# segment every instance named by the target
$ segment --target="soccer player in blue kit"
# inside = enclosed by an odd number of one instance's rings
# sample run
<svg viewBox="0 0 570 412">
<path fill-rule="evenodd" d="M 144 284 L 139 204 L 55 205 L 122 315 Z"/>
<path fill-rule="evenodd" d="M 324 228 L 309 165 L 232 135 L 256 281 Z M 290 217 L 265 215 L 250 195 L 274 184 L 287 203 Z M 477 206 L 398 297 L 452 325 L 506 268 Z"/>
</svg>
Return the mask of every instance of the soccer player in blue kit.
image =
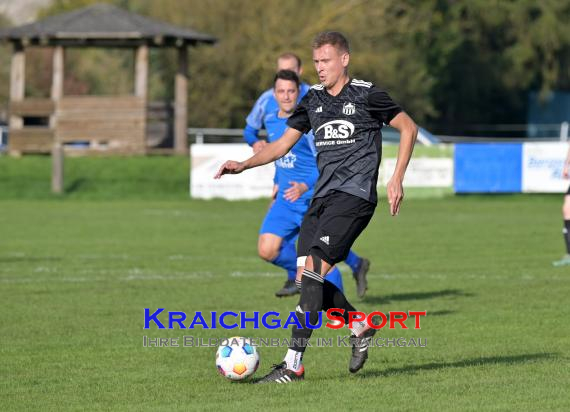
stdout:
<svg viewBox="0 0 570 412">
<path fill-rule="evenodd" d="M 266 140 L 259 139 L 259 133 L 261 129 L 266 128 L 265 121 L 267 115 L 272 114 L 279 109 L 277 101 L 274 95 L 273 87 L 263 92 L 256 101 L 251 111 L 246 118 L 246 126 L 243 131 L 244 139 L 253 149 L 255 154 L 267 144 Z M 280 55 L 277 60 L 277 71 L 288 70 L 295 72 L 300 77 L 303 71 L 301 59 L 295 53 L 287 52 Z M 306 83 L 302 82 L 299 85 L 299 101 L 307 93 L 311 86 Z"/>
<path fill-rule="evenodd" d="M 281 289 L 276 292 L 277 297 L 291 296 L 300 292 L 295 284 L 297 268 L 295 243 L 303 216 L 308 208 L 318 174 L 315 157 L 316 153 L 311 134 L 304 136 L 286 157 L 275 162 L 276 170 L 274 196 L 275 201 L 268 212 L 261 227 L 258 245 L 258 252 L 261 258 L 287 270 L 287 280 Z M 277 60 L 278 73 L 289 72 L 284 78 L 275 78 L 274 87 L 263 93 L 246 119 L 247 126 L 244 130 L 244 138 L 257 154 L 267 143 L 257 138 L 259 130 L 263 127 L 268 131 L 268 143 L 278 139 L 287 128 L 286 121 L 295 108 L 298 101 L 305 95 L 309 88 L 307 84 L 301 83 L 298 77 L 302 72 L 301 58 L 292 53 L 283 53 Z M 357 296 L 363 297 L 367 288 L 366 276 L 370 265 L 369 259 L 361 258 L 351 250 L 344 262 L 351 268 L 357 287 Z M 341 272 L 335 267 L 326 278 L 342 291 L 343 287 Z"/>
</svg>

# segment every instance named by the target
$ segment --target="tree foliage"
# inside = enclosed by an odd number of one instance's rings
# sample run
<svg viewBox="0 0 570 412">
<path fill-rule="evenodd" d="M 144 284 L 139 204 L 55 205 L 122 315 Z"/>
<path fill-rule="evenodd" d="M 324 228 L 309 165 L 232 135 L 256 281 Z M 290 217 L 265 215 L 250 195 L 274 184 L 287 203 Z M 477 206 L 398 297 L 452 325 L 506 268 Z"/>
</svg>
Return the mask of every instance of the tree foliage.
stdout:
<svg viewBox="0 0 570 412">
<path fill-rule="evenodd" d="M 116 5 L 144 15 L 214 35 L 220 39 L 219 44 L 190 49 L 189 124 L 193 126 L 242 127 L 247 113 L 258 95 L 270 86 L 277 55 L 284 51 L 299 53 L 305 64 L 304 80 L 315 83 L 316 76 L 311 63 L 311 40 L 318 31 L 341 30 L 351 41 L 351 75 L 374 82 L 387 90 L 421 123 L 442 133 L 462 133 L 470 123 L 525 123 L 528 91 L 537 90 L 545 97 L 551 90 L 570 90 L 570 0 L 564 0 L 367 0 L 266 1 L 256 0 L 115 0 Z M 69 53 L 66 65 L 66 92 L 88 92 L 97 94 L 132 91 L 132 52 L 87 50 L 76 54 Z M 152 49 L 151 54 L 149 93 L 152 100 L 172 100 L 176 55 L 173 50 Z M 92 0 L 56 0 L 41 16 L 58 14 L 91 4 Z M 29 92 L 40 89 L 42 73 L 30 73 Z M 5 62 L 6 49 L 0 49 Z"/>
</svg>

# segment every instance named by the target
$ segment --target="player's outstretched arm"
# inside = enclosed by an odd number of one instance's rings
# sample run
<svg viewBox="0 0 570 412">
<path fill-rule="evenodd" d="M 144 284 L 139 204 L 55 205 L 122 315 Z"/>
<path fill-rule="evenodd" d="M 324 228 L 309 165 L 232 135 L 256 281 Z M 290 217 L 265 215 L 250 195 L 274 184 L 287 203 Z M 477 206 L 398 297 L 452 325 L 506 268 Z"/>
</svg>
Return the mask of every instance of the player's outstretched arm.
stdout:
<svg viewBox="0 0 570 412">
<path fill-rule="evenodd" d="M 267 145 L 260 151 L 253 156 L 243 162 L 231 161 L 226 161 L 220 168 L 214 178 L 217 179 L 226 174 L 238 174 L 248 169 L 266 164 L 276 160 L 287 154 L 294 144 L 298 141 L 302 134 L 300 131 L 289 127 L 279 139 Z"/>
<path fill-rule="evenodd" d="M 410 160 L 417 137 L 418 129 L 414 121 L 405 112 L 401 112 L 390 121 L 390 125 L 400 131 L 400 142 L 397 161 L 394 173 L 387 185 L 387 192 L 390 208 L 390 212 L 392 216 L 399 214 L 400 205 L 404 196 L 403 188 L 402 184 L 406 170 Z"/>
</svg>

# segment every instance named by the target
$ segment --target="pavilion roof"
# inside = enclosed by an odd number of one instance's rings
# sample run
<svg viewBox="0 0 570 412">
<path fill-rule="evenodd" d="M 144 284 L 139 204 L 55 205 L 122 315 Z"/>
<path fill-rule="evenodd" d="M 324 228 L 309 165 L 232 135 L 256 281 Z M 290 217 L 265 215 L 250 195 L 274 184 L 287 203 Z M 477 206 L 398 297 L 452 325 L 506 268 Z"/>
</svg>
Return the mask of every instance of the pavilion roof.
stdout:
<svg viewBox="0 0 570 412">
<path fill-rule="evenodd" d="M 213 36 L 153 19 L 122 9 L 110 4 L 96 4 L 91 6 L 65 13 L 48 17 L 33 23 L 27 24 L 12 28 L 0 30 L 0 40 L 24 44 L 52 46 L 59 45 L 75 47 L 132 47 L 142 44 L 147 44 L 154 47 L 178 47 L 202 43 L 213 44 L 218 40 Z"/>
</svg>

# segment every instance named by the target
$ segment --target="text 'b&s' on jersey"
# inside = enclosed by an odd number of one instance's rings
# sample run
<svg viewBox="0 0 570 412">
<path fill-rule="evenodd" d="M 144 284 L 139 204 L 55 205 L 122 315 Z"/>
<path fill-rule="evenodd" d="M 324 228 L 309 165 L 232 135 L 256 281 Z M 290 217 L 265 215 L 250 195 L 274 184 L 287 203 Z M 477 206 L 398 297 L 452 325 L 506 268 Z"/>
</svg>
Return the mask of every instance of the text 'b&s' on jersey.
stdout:
<svg viewBox="0 0 570 412">
<path fill-rule="evenodd" d="M 384 124 L 388 124 L 402 109 L 390 97 L 386 92 L 365 81 L 353 79 L 346 84 L 338 95 L 332 97 L 321 84 L 313 85 L 287 122 L 289 126 L 304 133 L 313 130 L 317 155 L 317 163 L 319 171 L 319 178 L 315 187 L 314 197 L 321 197 L 333 190 L 349 193 L 374 203 L 377 201 L 376 187 L 381 156 L 381 129 Z"/>
</svg>

